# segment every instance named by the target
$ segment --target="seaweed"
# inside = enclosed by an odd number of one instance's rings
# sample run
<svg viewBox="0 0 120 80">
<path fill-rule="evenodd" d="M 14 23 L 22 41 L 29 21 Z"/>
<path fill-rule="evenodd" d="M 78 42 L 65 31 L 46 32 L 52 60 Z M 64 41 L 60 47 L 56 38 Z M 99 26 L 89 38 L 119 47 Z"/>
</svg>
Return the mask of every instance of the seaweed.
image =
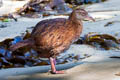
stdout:
<svg viewBox="0 0 120 80">
<path fill-rule="evenodd" d="M 86 35 L 85 38 L 85 43 L 91 45 L 95 46 L 97 45 L 92 43 L 97 43 L 102 47 L 100 48 L 104 48 L 106 50 L 112 49 L 110 48 L 113 47 L 117 49 L 120 49 L 119 46 L 119 40 L 113 36 L 108 34 L 100 34 L 94 33 L 90 33 Z"/>
<path fill-rule="evenodd" d="M 10 20 L 11 19 L 12 19 L 17 22 L 17 18 L 12 14 L 5 14 L 1 16 L 0 17 L 0 21 L 5 22 L 9 22 Z"/>
<path fill-rule="evenodd" d="M 106 27 L 113 25 L 115 23 L 120 23 L 120 21 L 109 21 L 111 22 L 108 22 L 103 26 Z"/>
</svg>

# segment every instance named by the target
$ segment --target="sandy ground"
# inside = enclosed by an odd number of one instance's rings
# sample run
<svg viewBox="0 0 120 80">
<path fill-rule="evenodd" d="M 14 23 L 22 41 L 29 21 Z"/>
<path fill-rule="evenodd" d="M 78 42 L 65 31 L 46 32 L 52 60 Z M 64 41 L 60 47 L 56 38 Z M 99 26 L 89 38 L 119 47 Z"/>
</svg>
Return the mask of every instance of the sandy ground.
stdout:
<svg viewBox="0 0 120 80">
<path fill-rule="evenodd" d="M 24 68 L 10 69 L 0 70 L 0 78 L 3 78 L 9 80 L 120 80 L 120 76 L 118 76 L 114 75 L 120 72 L 120 62 L 119 64 L 120 59 L 113 59 L 108 57 L 113 56 L 120 56 L 120 51 L 112 50 L 107 50 L 109 51 L 103 50 L 98 50 L 87 45 L 72 45 L 69 50 L 64 53 L 72 53 L 79 54 L 82 56 L 85 54 L 93 55 L 92 56 L 83 60 L 79 62 L 76 62 L 63 65 L 57 65 L 57 69 L 61 70 L 65 68 L 66 69 L 67 69 L 65 74 L 54 75 L 47 73 L 40 73 L 43 72 L 47 72 L 50 68 L 50 66 L 36 67 L 28 68 Z M 120 4 L 119 6 L 120 0 L 109 0 L 103 3 L 99 3 L 91 5 L 86 8 L 89 11 L 93 11 L 89 13 L 96 19 L 96 22 L 84 22 L 84 28 L 83 32 L 81 36 L 83 36 L 88 33 L 91 32 L 105 33 L 113 35 L 117 37 L 118 38 L 120 38 L 120 26 L 119 28 L 120 22 Z M 20 35 L 26 31 L 26 29 L 31 28 L 29 27 L 35 26 L 36 23 L 44 19 L 38 18 L 40 19 L 37 19 L 23 18 L 19 18 L 18 21 L 18 22 L 11 21 L 11 22 L 4 23 L 0 22 L 0 24 L 5 24 L 9 27 L 4 28 L 0 28 L 0 41 L 5 40 L 3 39 L 14 37 Z M 111 21 L 115 21 L 114 22 L 113 24 L 106 27 L 104 27 L 104 25 Z M 5 9 L 1 9 L 0 7 L 0 9 L 4 14 L 5 10 L 4 12 Z M 58 17 L 51 16 L 47 18 L 54 18 Z M 67 17 L 67 16 L 59 16 L 60 17 L 68 18 Z M 70 67 L 74 67 L 70 69 L 68 69 Z M 7 2 L 5 3 L 10 4 L 12 3 L 7 3 Z M 22 4 L 23 5 L 18 5 L 20 6 L 24 5 Z M 8 10 L 5 11 L 9 12 Z M 10 5 L 5 5 L 8 6 Z M 94 12 L 97 11 L 99 12 Z"/>
<path fill-rule="evenodd" d="M 119 59 L 112 59 L 106 58 L 106 60 L 98 61 L 97 62 L 95 61 L 88 62 L 84 64 L 80 65 L 70 69 L 66 70 L 66 73 L 64 74 L 59 74 L 55 75 L 47 73 L 42 73 L 42 74 L 40 73 L 28 75 L 14 76 L 9 77 L 8 79 L 13 80 L 17 80 L 15 79 L 20 80 L 120 80 L 120 77 L 115 75 L 118 74 L 120 70 L 120 68 L 117 66 L 120 66 Z"/>
</svg>

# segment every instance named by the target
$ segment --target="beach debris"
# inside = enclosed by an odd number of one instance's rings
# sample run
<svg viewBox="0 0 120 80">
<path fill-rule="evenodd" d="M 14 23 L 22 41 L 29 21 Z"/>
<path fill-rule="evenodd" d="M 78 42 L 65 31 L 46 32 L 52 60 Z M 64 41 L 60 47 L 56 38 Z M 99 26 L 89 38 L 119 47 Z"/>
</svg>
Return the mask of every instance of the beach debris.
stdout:
<svg viewBox="0 0 120 80">
<path fill-rule="evenodd" d="M 105 27 L 111 26 L 115 23 L 120 23 L 120 21 L 109 21 L 111 22 L 107 22 L 104 26 Z"/>
<path fill-rule="evenodd" d="M 19 15 L 24 17 L 35 18 L 44 17 L 52 15 L 60 15 L 60 14 L 64 15 L 68 14 L 67 15 L 71 13 L 73 8 L 76 6 L 81 6 L 79 5 L 86 3 L 84 4 L 88 4 L 90 2 L 94 3 L 95 2 L 101 2 L 101 0 L 29 0 L 24 6 L 20 8 L 16 8 L 16 11 L 13 13 L 11 14 L 14 14 Z M 9 22 L 9 20 L 5 20 L 5 22 Z M 12 18 L 16 21 L 17 21 L 16 18 Z M 20 0 L 18 1 L 23 1 L 21 0 Z"/>
<path fill-rule="evenodd" d="M 27 29 L 26 32 L 23 38 L 23 40 L 30 38 L 31 34 Z"/>
<path fill-rule="evenodd" d="M 93 46 L 97 48 L 106 49 L 104 50 L 116 49 L 120 49 L 120 45 L 119 47 L 120 42 L 119 39 L 118 39 L 111 35 L 107 34 L 101 34 L 93 32 L 91 32 L 89 33 L 83 37 L 82 37 L 77 41 L 73 43 L 78 44 L 85 44 Z"/>
<path fill-rule="evenodd" d="M 14 19 L 12 20 L 17 21 L 17 17 L 16 19 L 13 14 L 5 14 L 1 16 L 0 17 L 0 21 L 5 22 L 9 22 L 11 18 L 12 19 Z"/>
<path fill-rule="evenodd" d="M 102 34 L 94 33 L 90 33 L 86 35 L 85 38 L 86 39 L 85 42 L 87 44 L 89 44 L 97 47 L 98 46 L 105 49 L 106 50 L 112 49 L 113 48 L 120 49 L 119 47 L 119 43 L 118 39 L 111 35 L 107 34 Z"/>
<path fill-rule="evenodd" d="M 108 23 L 104 25 L 106 27 L 111 25 L 115 22 L 112 21 L 110 22 L 108 22 Z"/>
<path fill-rule="evenodd" d="M 56 13 L 63 14 L 67 13 L 68 14 L 72 12 L 72 9 L 68 7 L 64 0 L 53 0 L 46 6 L 44 7 L 47 8 L 45 7 L 50 8 L 45 10 L 56 10 L 58 12 Z"/>
<path fill-rule="evenodd" d="M 120 58 L 120 56 L 112 56 L 109 58 Z"/>
<path fill-rule="evenodd" d="M 84 44 L 85 42 L 85 37 L 80 37 L 78 40 L 73 43 L 74 44 Z"/>
<path fill-rule="evenodd" d="M 31 1 L 27 1 L 29 2 L 25 4 L 22 8 L 18 8 L 16 12 L 18 14 L 22 16 L 29 17 L 42 17 L 38 14 L 40 13 L 44 10 L 44 6 L 51 0 L 29 0 Z"/>
<path fill-rule="evenodd" d="M 68 7 L 66 3 L 65 4 L 64 0 L 31 0 L 21 8 L 17 9 L 16 13 L 22 16 L 29 17 L 34 17 L 34 18 L 38 17 L 54 15 L 58 13 L 62 14 L 61 13 L 63 14 L 66 13 L 71 13 L 72 11 L 72 9 Z"/>
<path fill-rule="evenodd" d="M 97 3 L 107 1 L 105 0 L 65 0 L 66 3 L 77 5 L 88 4 Z"/>
</svg>

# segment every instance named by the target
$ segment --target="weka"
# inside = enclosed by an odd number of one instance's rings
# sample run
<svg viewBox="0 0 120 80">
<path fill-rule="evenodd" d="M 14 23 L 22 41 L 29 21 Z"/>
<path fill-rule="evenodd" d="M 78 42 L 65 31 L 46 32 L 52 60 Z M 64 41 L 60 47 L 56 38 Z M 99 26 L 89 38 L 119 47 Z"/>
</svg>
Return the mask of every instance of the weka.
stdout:
<svg viewBox="0 0 120 80">
<path fill-rule="evenodd" d="M 68 49 L 73 42 L 78 39 L 79 39 L 80 35 L 82 31 L 83 26 L 82 24 L 82 20 L 86 19 L 91 20 L 95 21 L 94 20 L 94 19 L 88 15 L 88 13 L 83 9 L 75 9 L 77 10 L 73 10 L 68 19 L 60 18 L 45 20 L 41 21 L 36 25 L 31 34 L 31 37 L 28 39 L 20 42 L 16 44 L 11 46 L 10 49 L 11 50 L 13 51 L 21 47 L 28 45 L 34 47 L 35 50 L 39 53 L 40 57 L 44 58 L 48 58 L 50 59 L 51 67 L 51 72 L 55 74 L 60 73 L 65 73 L 62 71 L 56 71 L 55 64 L 55 59 L 57 55 Z"/>
</svg>

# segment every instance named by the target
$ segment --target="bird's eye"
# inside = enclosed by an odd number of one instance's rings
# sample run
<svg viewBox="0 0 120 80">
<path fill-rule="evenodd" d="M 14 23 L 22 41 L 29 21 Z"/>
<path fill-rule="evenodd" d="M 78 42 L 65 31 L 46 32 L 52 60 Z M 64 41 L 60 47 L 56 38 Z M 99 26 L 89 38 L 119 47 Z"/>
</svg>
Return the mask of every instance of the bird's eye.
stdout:
<svg viewBox="0 0 120 80">
<path fill-rule="evenodd" d="M 84 16 L 88 14 L 85 13 L 80 13 L 80 15 Z"/>
</svg>

